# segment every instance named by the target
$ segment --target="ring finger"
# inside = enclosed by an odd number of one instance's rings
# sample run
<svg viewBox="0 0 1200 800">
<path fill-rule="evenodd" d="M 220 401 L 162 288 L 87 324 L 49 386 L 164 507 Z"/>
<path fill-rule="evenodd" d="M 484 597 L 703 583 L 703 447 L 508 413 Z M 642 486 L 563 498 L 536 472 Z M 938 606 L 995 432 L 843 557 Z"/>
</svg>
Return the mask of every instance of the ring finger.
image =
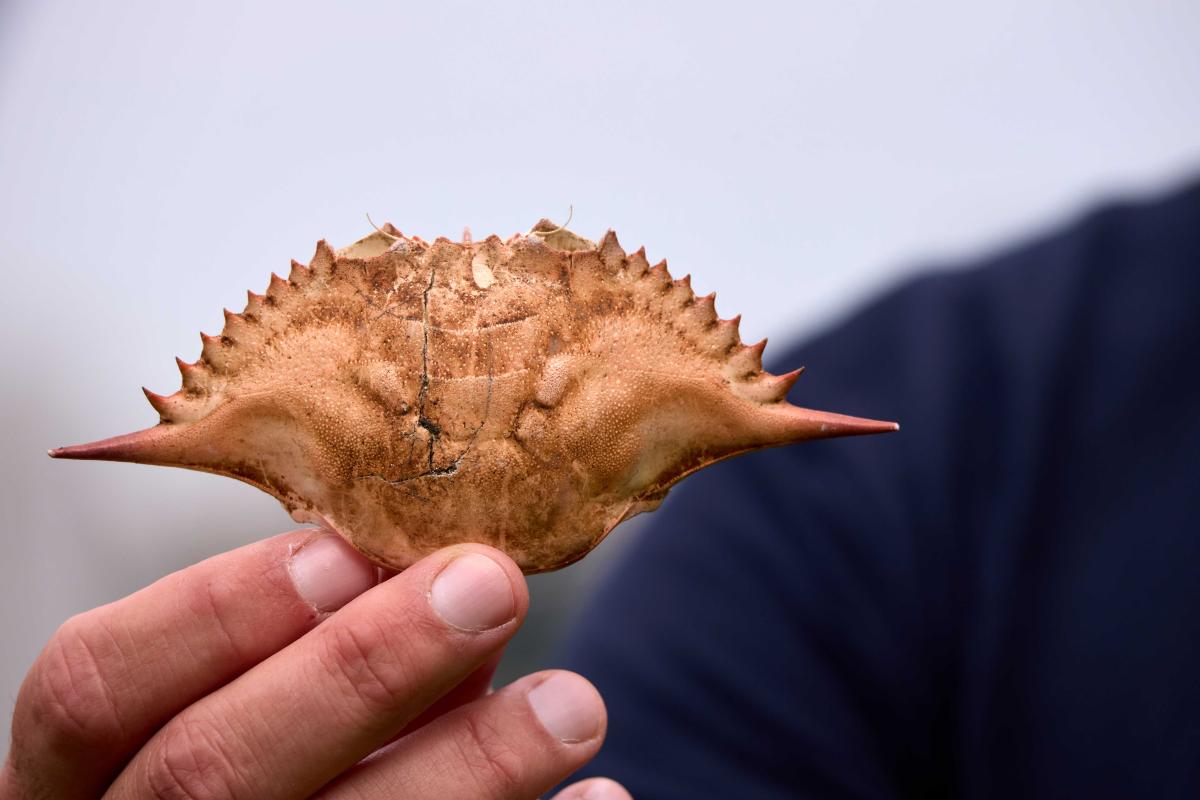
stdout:
<svg viewBox="0 0 1200 800">
<path fill-rule="evenodd" d="M 402 787 L 405 797 L 445 800 L 519 800 L 539 796 L 584 764 L 598 751 L 606 728 L 605 708 L 597 690 L 583 678 L 570 672 L 553 671 L 528 676 L 501 690 L 441 717 L 352 770 L 319 795 L 320 800 L 367 800 L 393 798 Z"/>
</svg>

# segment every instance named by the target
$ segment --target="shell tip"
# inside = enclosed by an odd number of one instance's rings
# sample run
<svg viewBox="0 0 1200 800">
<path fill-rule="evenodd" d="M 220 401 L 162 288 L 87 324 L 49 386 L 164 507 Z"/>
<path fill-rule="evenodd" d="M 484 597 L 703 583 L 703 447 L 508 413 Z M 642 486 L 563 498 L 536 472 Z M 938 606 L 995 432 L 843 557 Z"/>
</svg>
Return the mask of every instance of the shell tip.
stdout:
<svg viewBox="0 0 1200 800">
<path fill-rule="evenodd" d="M 55 459 L 89 459 L 95 457 L 91 454 L 93 449 L 90 445 L 75 445 L 73 446 L 68 446 L 52 448 L 47 451 L 48 456 Z"/>
<path fill-rule="evenodd" d="M 161 423 L 159 425 L 140 431 L 84 444 L 53 448 L 47 452 L 51 458 L 118 461 L 163 464 L 176 463 L 169 458 L 164 458 L 162 445 L 172 434 L 173 426 Z"/>
<path fill-rule="evenodd" d="M 889 433 L 900 430 L 897 422 L 862 418 L 787 405 L 783 408 L 786 431 L 783 435 L 786 442 L 795 442 L 810 439 Z"/>
<path fill-rule="evenodd" d="M 889 433 L 899 431 L 899 424 L 896 422 L 853 418 L 851 423 L 840 426 L 846 435 Z"/>
</svg>

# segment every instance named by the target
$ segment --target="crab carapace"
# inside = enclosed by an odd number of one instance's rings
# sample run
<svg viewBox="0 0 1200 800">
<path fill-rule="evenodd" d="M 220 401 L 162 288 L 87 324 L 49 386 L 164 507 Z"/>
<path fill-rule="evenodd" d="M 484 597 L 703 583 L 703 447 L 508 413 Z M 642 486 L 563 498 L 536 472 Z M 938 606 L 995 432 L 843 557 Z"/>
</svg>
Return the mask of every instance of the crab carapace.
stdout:
<svg viewBox="0 0 1200 800">
<path fill-rule="evenodd" d="M 626 255 L 611 230 L 597 244 L 543 219 L 527 235 L 458 242 L 405 236 L 389 224 L 340 251 L 320 242 L 308 266 L 293 262 L 288 280 L 273 274 L 265 295 L 251 293 L 243 313 L 227 312 L 222 334 L 203 337 L 202 357 L 195 363 L 179 362 L 184 385 L 169 397 L 144 390 L 161 421 L 149 429 L 93 443 L 51 450 L 53 457 L 126 461 L 191 468 L 238 478 L 275 496 L 296 520 L 329 526 L 378 564 L 400 570 L 437 548 L 460 541 L 481 541 L 506 551 L 527 573 L 556 569 L 584 556 L 622 520 L 657 507 L 673 484 L 698 469 L 740 453 L 809 439 L 893 431 L 895 424 L 797 408 L 785 399 L 800 371 L 775 376 L 762 370 L 763 343 L 741 344 L 737 318 L 720 320 L 712 296 L 695 297 L 687 277 L 673 281 L 663 261 L 651 267 L 642 250 Z"/>
</svg>

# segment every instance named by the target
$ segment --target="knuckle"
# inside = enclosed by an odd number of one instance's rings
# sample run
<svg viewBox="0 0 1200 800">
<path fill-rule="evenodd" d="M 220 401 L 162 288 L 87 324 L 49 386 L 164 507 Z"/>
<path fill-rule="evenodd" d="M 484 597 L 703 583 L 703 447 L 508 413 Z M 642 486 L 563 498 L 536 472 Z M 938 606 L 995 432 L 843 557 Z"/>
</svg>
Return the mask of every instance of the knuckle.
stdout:
<svg viewBox="0 0 1200 800">
<path fill-rule="evenodd" d="M 70 619 L 58 629 L 39 658 L 23 691 L 23 705 L 32 722 L 54 742 L 79 747 L 109 746 L 124 733 L 114 690 L 110 684 L 98 647 L 90 641 L 99 620 L 82 614 Z"/>
<path fill-rule="evenodd" d="M 517 794 L 523 788 L 523 763 L 519 753 L 506 741 L 502 731 L 485 719 L 467 715 L 456 742 L 459 757 L 471 775 L 475 776 L 486 796 L 508 796 Z"/>
<path fill-rule="evenodd" d="M 376 624 L 359 621 L 353 623 L 330 626 L 326 640 L 326 656 L 323 660 L 327 669 L 345 686 L 348 694 L 373 711 L 391 708 L 410 689 L 408 677 L 412 670 L 398 649 L 390 643 L 388 634 Z M 407 637 L 397 636 L 396 641 L 404 641 Z"/>
<path fill-rule="evenodd" d="M 144 781 L 150 797 L 156 800 L 211 800 L 236 796 L 235 789 L 239 783 L 234 762 L 228 757 L 220 728 L 208 721 L 179 719 L 163 731 L 159 743 L 153 747 L 145 766 Z"/>
</svg>

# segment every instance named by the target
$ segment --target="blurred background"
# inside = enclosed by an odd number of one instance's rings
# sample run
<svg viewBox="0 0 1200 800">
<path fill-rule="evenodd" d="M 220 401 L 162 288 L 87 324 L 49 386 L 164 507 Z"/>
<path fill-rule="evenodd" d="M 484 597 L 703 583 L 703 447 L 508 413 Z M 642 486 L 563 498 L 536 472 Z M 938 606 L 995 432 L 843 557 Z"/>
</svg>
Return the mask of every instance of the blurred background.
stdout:
<svg viewBox="0 0 1200 800">
<path fill-rule="evenodd" d="M 783 341 L 814 332 L 918 267 L 947 263 L 1074 216 L 1100 195 L 1152 193 L 1200 166 L 1200 3 L 1138 0 L 886 3 L 554 3 L 82 2 L 2 0 L 0 8 L 0 361 L 2 552 L 0 559 L 0 709 L 7 720 L 20 679 L 47 638 L 67 616 L 117 598 L 201 558 L 294 526 L 274 500 L 247 485 L 198 473 L 120 464 L 50 462 L 45 449 L 139 429 L 157 420 L 138 387 L 169 393 L 180 383 L 172 356 L 198 357 L 198 330 L 219 331 L 224 306 L 237 310 L 293 257 L 306 262 L 318 237 L 343 246 L 369 231 L 364 212 L 423 237 L 522 232 L 543 215 L 561 221 L 573 203 L 575 231 L 594 238 L 612 226 L 625 246 L 668 258 L 676 275 L 691 272 L 698 293 L 717 290 L 720 315 L 744 314 L 743 336 Z M 533 611 L 501 667 L 501 682 L 539 667 L 612 555 L 645 528 L 646 516 L 623 527 L 588 559 L 559 573 L 532 578 Z"/>
</svg>

